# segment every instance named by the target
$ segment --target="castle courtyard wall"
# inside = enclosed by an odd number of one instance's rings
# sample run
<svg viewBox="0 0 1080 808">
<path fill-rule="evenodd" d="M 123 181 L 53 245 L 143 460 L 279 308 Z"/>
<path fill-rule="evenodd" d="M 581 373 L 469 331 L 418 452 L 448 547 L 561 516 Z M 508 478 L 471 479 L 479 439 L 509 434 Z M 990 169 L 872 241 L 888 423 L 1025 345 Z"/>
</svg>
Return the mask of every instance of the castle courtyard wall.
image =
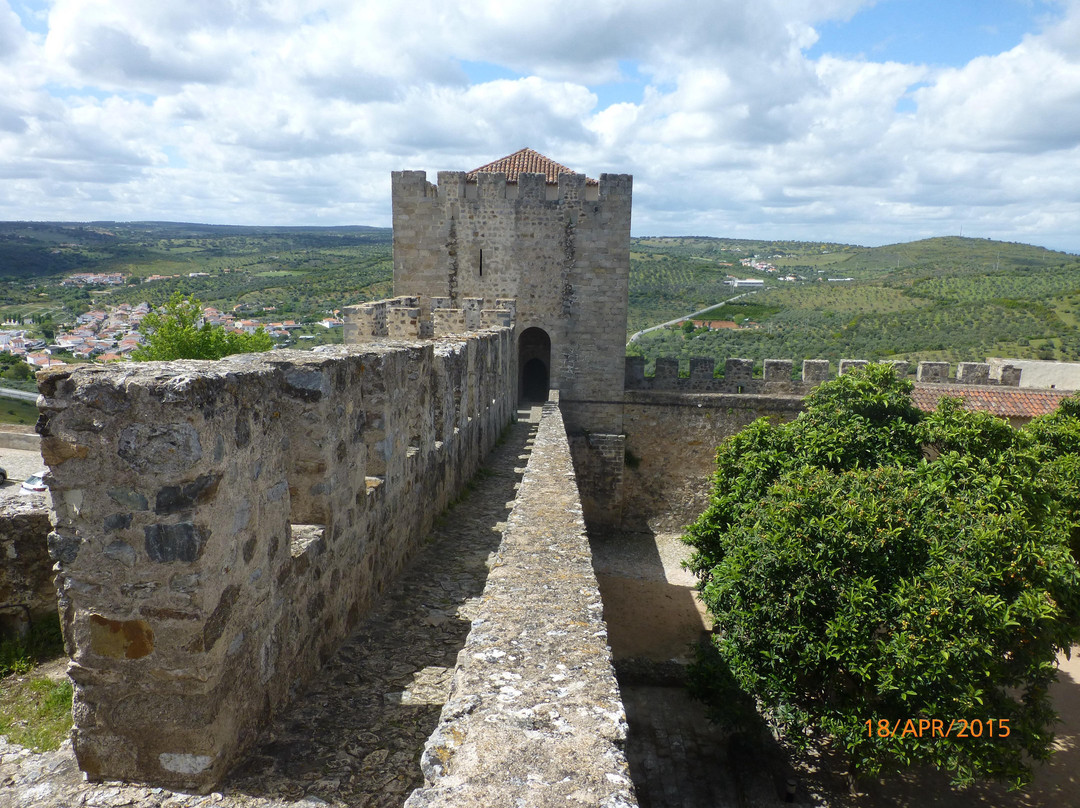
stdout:
<svg viewBox="0 0 1080 808">
<path fill-rule="evenodd" d="M 42 454 L 50 470 L 54 528 L 48 542 L 58 569 L 59 604 L 75 690 L 73 743 L 80 767 L 90 779 L 122 779 L 202 791 L 212 788 L 252 742 L 267 720 L 329 655 L 394 576 L 497 439 L 516 408 L 512 331 L 504 328 L 427 343 L 385 343 L 312 352 L 278 351 L 211 362 L 189 361 L 67 369 L 40 376 Z"/>
<path fill-rule="evenodd" d="M 677 531 L 697 518 L 707 508 L 711 477 L 715 470 L 715 452 L 718 445 L 760 417 L 768 417 L 777 422 L 792 420 L 802 409 L 803 397 L 798 395 L 764 394 L 682 393 L 657 391 L 628 391 L 624 397 L 625 465 L 622 475 L 621 525 L 626 529 L 648 529 L 655 533 Z"/>
<path fill-rule="evenodd" d="M 688 374 L 681 374 L 677 358 L 658 357 L 653 376 L 644 376 L 645 360 L 641 357 L 626 357 L 625 390 L 619 401 L 623 428 L 620 435 L 591 434 L 571 435 L 571 446 L 589 527 L 662 532 L 677 531 L 697 518 L 707 505 L 716 447 L 761 416 L 780 422 L 791 420 L 802 410 L 804 397 L 831 374 L 828 360 L 805 360 L 797 377 L 791 360 L 765 360 L 757 376 L 753 360 L 732 358 L 724 361 L 721 375 L 713 358 L 691 358 Z M 979 396 L 995 392 L 998 407 L 1017 395 L 1020 375 L 1008 367 L 995 379 L 986 363 L 959 363 L 954 380 L 948 363 L 923 362 L 918 364 L 914 395 L 915 403 L 932 408 L 940 395 L 967 397 L 983 410 L 991 406 Z M 865 360 L 840 360 L 836 369 L 841 375 L 868 364 Z M 907 361 L 889 362 L 903 376 L 910 370 Z"/>
</svg>

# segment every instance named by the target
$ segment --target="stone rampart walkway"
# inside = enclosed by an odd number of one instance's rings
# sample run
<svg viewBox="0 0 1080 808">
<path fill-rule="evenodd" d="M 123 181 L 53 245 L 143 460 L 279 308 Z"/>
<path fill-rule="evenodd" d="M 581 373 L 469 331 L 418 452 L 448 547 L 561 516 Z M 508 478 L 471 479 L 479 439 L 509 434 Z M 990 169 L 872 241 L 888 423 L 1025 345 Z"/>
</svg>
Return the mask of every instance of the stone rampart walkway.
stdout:
<svg viewBox="0 0 1080 808">
<path fill-rule="evenodd" d="M 474 489 L 445 516 L 418 557 L 384 595 L 379 604 L 290 707 L 264 733 L 246 761 L 231 773 L 220 792 L 201 796 L 139 786 L 83 783 L 68 743 L 55 753 L 34 754 L 0 740 L 0 808 L 73 808 L 77 806 L 151 808 L 321 806 L 397 808 L 423 781 L 418 761 L 425 742 L 437 724 L 459 649 L 463 646 L 487 576 L 489 557 L 495 552 L 527 458 L 540 413 L 539 407 L 523 411 L 474 480 Z"/>
</svg>

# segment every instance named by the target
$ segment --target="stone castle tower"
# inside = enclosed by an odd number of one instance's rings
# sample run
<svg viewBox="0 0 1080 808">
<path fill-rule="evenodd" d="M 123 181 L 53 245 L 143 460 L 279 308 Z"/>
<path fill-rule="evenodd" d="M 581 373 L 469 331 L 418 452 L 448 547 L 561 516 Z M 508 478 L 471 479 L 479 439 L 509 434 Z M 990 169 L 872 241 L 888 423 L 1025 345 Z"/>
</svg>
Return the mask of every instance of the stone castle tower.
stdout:
<svg viewBox="0 0 1080 808">
<path fill-rule="evenodd" d="M 519 393 L 526 398 L 543 398 L 549 388 L 558 389 L 569 429 L 619 434 L 622 420 L 620 401 L 623 387 L 628 288 L 632 176 L 602 173 L 599 182 L 526 148 L 471 171 L 441 171 L 434 186 L 422 171 L 393 172 L 392 183 L 395 294 L 417 296 L 423 313 L 439 307 L 461 307 L 466 298 L 483 298 L 489 308 L 497 298 L 515 298 Z"/>
</svg>

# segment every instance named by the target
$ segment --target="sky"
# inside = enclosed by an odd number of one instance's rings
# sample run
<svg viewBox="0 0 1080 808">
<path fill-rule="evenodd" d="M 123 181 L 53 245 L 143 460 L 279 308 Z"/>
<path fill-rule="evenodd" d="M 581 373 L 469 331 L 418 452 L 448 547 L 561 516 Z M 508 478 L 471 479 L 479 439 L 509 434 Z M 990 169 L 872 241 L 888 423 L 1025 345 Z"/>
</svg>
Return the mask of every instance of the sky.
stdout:
<svg viewBox="0 0 1080 808">
<path fill-rule="evenodd" d="M 492 0 L 380 0 L 0 0 L 0 220 L 164 220 L 228 224 L 389 226 L 391 170 L 468 170 L 527 146 L 592 177 L 608 172 L 634 174 L 633 233 L 827 241 L 875 245 L 960 234 L 1080 252 L 1080 0 Z"/>
</svg>

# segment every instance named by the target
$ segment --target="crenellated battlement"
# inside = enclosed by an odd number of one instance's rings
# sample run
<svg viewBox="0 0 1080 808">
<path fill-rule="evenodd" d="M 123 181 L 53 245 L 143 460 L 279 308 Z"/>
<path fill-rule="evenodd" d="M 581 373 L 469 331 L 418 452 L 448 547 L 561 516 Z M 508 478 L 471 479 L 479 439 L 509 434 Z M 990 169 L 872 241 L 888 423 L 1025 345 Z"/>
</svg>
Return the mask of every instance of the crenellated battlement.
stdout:
<svg viewBox="0 0 1080 808">
<path fill-rule="evenodd" d="M 679 358 L 671 357 L 657 357 L 653 376 L 645 376 L 645 358 L 627 356 L 625 362 L 625 389 L 629 391 L 642 390 L 713 393 L 804 394 L 818 384 L 830 378 L 831 366 L 829 360 L 803 360 L 800 378 L 795 378 L 793 360 L 767 359 L 763 362 L 761 376 L 755 376 L 755 361 L 750 359 L 732 358 L 725 360 L 720 376 L 715 359 L 704 357 L 690 358 L 688 375 L 681 375 Z M 955 377 L 950 376 L 950 365 L 946 362 L 919 362 L 916 373 L 916 382 L 925 383 L 1019 387 L 1021 370 L 1010 365 L 1003 366 L 998 377 L 991 376 L 991 366 L 987 363 L 963 362 L 958 364 Z M 837 376 L 870 364 L 869 360 L 841 359 L 837 366 Z M 899 375 L 906 376 L 910 371 L 910 364 L 902 359 L 883 363 L 892 365 Z"/>
<path fill-rule="evenodd" d="M 47 542 L 56 566 L 60 608 L 75 686 L 74 751 L 88 778 L 129 780 L 204 791 L 215 785 L 255 740 L 258 730 L 334 650 L 422 543 L 437 516 L 460 492 L 514 414 L 517 398 L 513 333 L 505 327 L 426 342 L 331 346 L 317 352 L 286 350 L 207 361 L 155 362 L 68 368 L 39 377 L 41 453 L 49 468 L 54 530 Z M 409 299 L 371 307 L 372 319 L 396 327 L 413 317 Z"/>
<path fill-rule="evenodd" d="M 487 301 L 483 298 L 462 298 L 458 307 L 448 297 L 434 297 L 423 301 L 417 296 L 400 296 L 395 298 L 369 302 L 346 307 L 344 311 L 344 344 L 355 345 L 388 339 L 415 340 L 432 339 L 497 327 L 513 328 L 515 324 L 517 301 L 512 298 L 499 298 Z"/>
<path fill-rule="evenodd" d="M 437 175 L 437 184 L 429 182 L 425 171 L 392 171 L 392 191 L 394 203 L 423 202 L 433 205 L 457 204 L 498 200 L 542 203 L 580 204 L 584 202 L 604 202 L 615 199 L 629 201 L 632 188 L 632 176 L 627 174 L 601 174 L 599 182 L 591 181 L 582 173 L 559 173 L 557 182 L 549 182 L 543 173 L 521 173 L 512 178 L 503 172 L 482 173 L 471 176 L 465 171 L 440 171 Z"/>
</svg>

